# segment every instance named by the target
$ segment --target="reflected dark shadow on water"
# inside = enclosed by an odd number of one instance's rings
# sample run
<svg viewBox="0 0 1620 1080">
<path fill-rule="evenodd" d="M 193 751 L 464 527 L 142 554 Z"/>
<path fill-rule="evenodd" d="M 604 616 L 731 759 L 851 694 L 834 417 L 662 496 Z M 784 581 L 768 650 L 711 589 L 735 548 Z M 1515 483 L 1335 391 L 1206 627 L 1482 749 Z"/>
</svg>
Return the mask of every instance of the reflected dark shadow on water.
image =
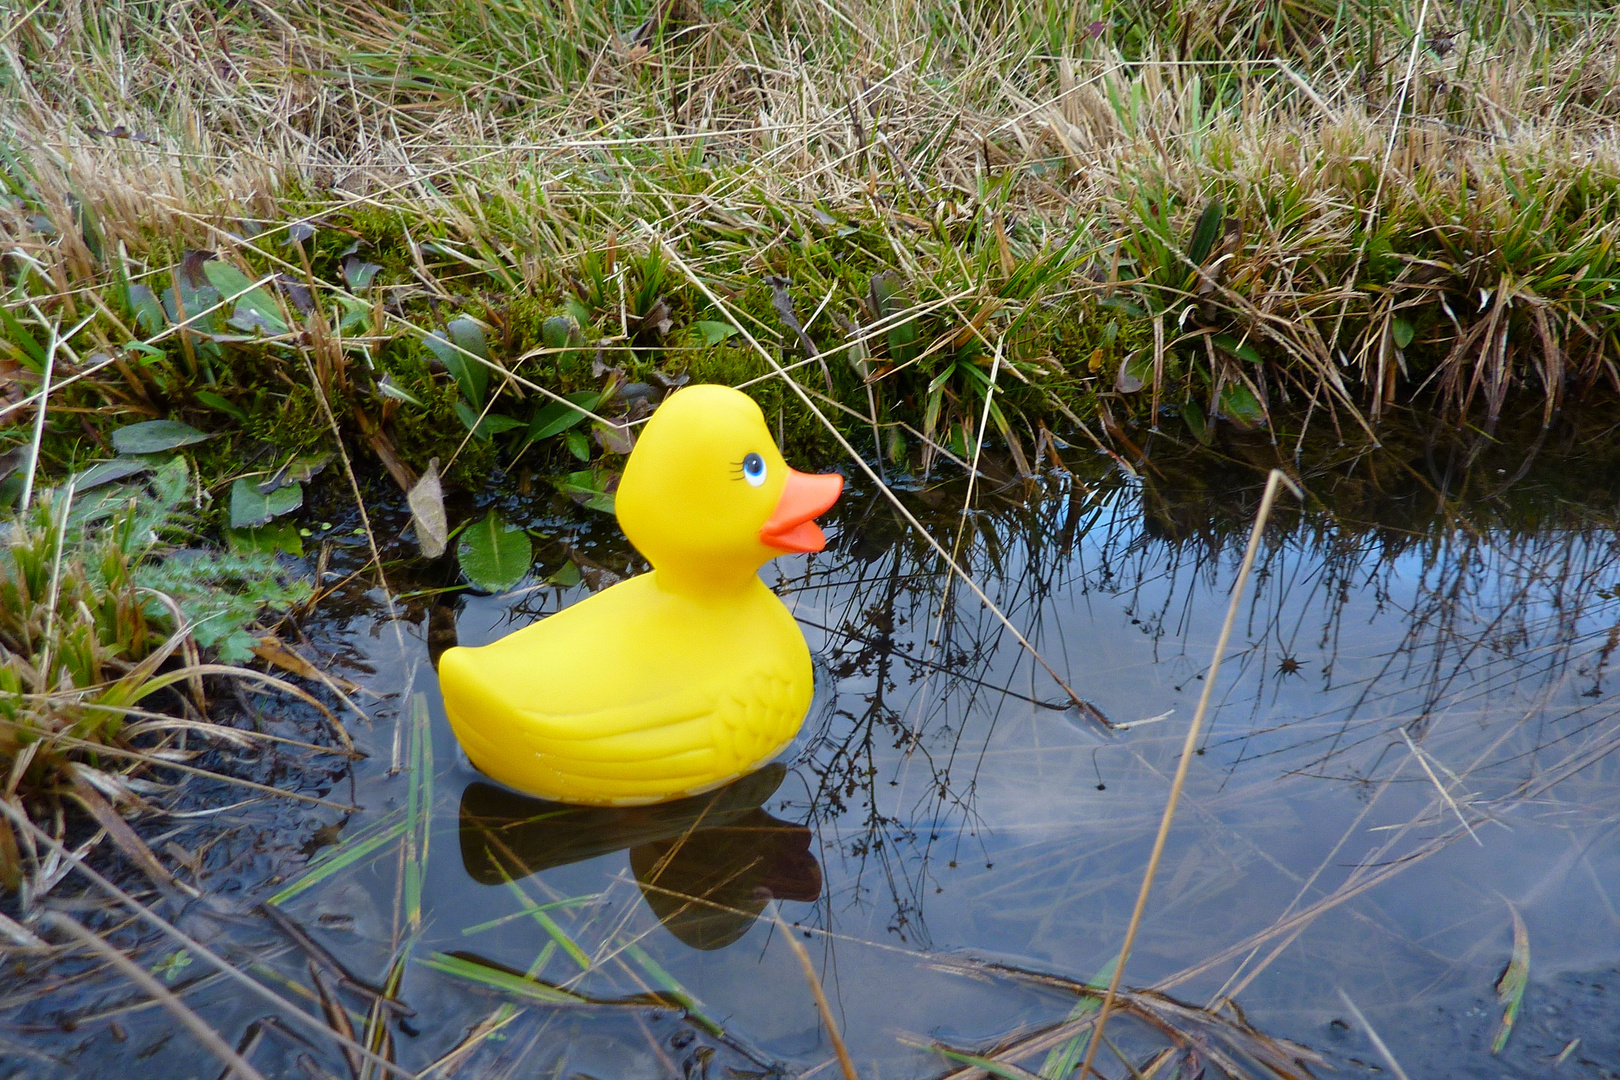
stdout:
<svg viewBox="0 0 1620 1080">
<path fill-rule="evenodd" d="M 478 781 L 468 784 L 462 793 L 458 831 L 463 868 L 480 885 L 501 885 L 552 868 L 628 849 L 629 864 L 649 907 L 675 938 L 698 950 L 717 950 L 740 939 L 772 899 L 814 902 L 822 892 L 821 868 L 810 850 L 813 836 L 806 826 L 777 819 L 761 808 L 787 775 L 784 765 L 774 763 L 715 792 L 659 805 L 629 808 L 580 808 L 534 799 L 500 786 Z"/>
</svg>

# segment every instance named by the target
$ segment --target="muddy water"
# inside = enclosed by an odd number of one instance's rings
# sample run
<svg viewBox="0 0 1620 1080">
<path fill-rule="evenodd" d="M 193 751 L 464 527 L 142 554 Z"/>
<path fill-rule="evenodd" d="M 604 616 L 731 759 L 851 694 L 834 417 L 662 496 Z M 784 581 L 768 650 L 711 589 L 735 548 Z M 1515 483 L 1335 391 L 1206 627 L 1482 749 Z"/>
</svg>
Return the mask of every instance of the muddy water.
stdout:
<svg viewBox="0 0 1620 1080">
<path fill-rule="evenodd" d="M 807 951 L 861 1078 L 933 1076 L 953 1067 L 932 1044 L 974 1052 L 1065 1019 L 1075 998 L 992 965 L 1092 979 L 1118 951 L 1226 606 L 1264 473 L 1235 460 L 1162 467 L 1133 478 L 1080 453 L 1035 486 L 989 484 L 965 517 L 960 484 L 910 491 L 905 498 L 1075 692 L 1122 731 L 1103 732 L 966 589 L 952 588 L 932 556 L 878 496 L 854 490 L 830 519 L 828 553 L 777 560 L 764 574 L 797 615 L 818 658 L 818 698 L 804 736 L 780 762 L 712 797 L 639 811 L 582 811 L 533 802 L 481 779 L 459 755 L 443 716 L 431 660 L 450 643 L 485 644 L 639 567 L 607 516 L 510 495 L 500 505 L 544 535 L 534 578 L 511 596 L 423 595 L 386 608 L 376 591 L 332 615 L 313 641 L 367 690 L 355 739 L 370 756 L 331 791 L 364 811 L 320 811 L 280 838 L 273 878 L 245 889 L 234 910 L 269 896 L 358 976 L 380 980 L 394 961 L 412 1018 L 390 1030 L 393 1052 L 407 1069 L 466 1076 L 841 1075 L 791 937 Z M 1589 463 L 1516 476 L 1479 460 L 1467 471 L 1432 456 L 1307 474 L 1308 508 L 1280 512 L 1266 533 L 1125 981 L 1200 1006 L 1230 994 L 1256 1030 L 1308 1046 L 1348 1076 L 1390 1069 L 1368 1026 L 1412 1077 L 1544 1076 L 1611 1076 L 1620 1071 L 1613 986 L 1620 978 L 1620 725 L 1615 696 L 1620 556 L 1606 474 Z M 219 1069 L 161 1014 L 106 979 L 91 1003 L 78 983 L 12 1014 L 19 1075 L 121 1075 L 131 1053 L 200 1077 Z M 214 931 L 237 959 L 278 973 L 290 995 L 309 985 L 305 955 L 253 919 Z M 348 1075 L 341 1055 L 276 1035 L 253 1047 L 266 1075 Z M 232 1040 L 267 1009 L 216 982 L 189 983 L 188 1000 Z M 1494 987 L 1514 949 L 1516 916 L 1530 951 L 1529 987 L 1504 1050 L 1490 1052 L 1503 1012 Z M 1122 1054 L 1143 1065 L 1165 1039 L 1128 1017 L 1109 1029 Z M 365 854 L 315 882 L 297 846 L 331 823 L 315 863 Z M 46 1029 L 67 1014 L 96 1017 L 71 1033 Z M 1126 1070 L 1104 1049 L 1107 1076 Z M 557 1003 L 563 990 L 595 1004 Z"/>
</svg>

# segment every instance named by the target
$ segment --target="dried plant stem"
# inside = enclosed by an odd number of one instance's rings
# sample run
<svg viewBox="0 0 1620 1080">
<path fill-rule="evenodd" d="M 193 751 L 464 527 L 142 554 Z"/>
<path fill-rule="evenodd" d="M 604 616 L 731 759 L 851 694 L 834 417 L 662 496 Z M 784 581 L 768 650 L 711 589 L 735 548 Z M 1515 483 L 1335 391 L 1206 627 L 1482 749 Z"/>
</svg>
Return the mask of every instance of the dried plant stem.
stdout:
<svg viewBox="0 0 1620 1080">
<path fill-rule="evenodd" d="M 226 961 L 212 950 L 174 926 L 89 866 L 84 859 L 29 820 L 23 812 L 0 799 L 0 812 L 10 819 L 14 826 L 54 853 L 68 865 L 77 870 L 98 888 L 121 903 L 140 919 L 166 935 L 194 956 L 207 962 L 226 978 L 308 1029 L 349 1049 L 358 1051 L 361 1057 L 388 1073 L 409 1080 L 418 1080 L 412 1072 L 337 1034 L 323 1021 L 312 1016 Z"/>
<path fill-rule="evenodd" d="M 1232 589 L 1228 608 L 1196 710 L 1186 735 L 1167 801 L 1121 950 L 1096 1020 L 1096 1036 L 1091 1041 L 1079 1073 L 1081 1080 L 1094 1074 L 1091 1067 L 1114 1002 L 1150 893 L 1214 690 L 1218 674 L 1257 553 L 1279 487 L 1286 486 L 1298 498 L 1304 494 L 1281 470 L 1273 469 L 1269 474 L 1264 494 L 1258 509 L 1238 575 Z"/>
<path fill-rule="evenodd" d="M 1388 1047 L 1351 998 L 1340 988 L 1336 988 L 1339 997 L 1369 1038 L 1399 1080 L 1410 1080 L 1407 1075 Z"/>
<path fill-rule="evenodd" d="M 779 907 L 772 903 L 774 921 L 798 959 L 811 989 L 820 1015 L 836 1054 L 845 1080 L 859 1080 L 852 1058 L 840 1033 L 819 977 L 807 952 L 795 936 L 792 928 L 782 919 Z"/>
<path fill-rule="evenodd" d="M 242 1080 L 264 1080 L 263 1076 L 245 1060 L 177 996 L 152 975 L 129 959 L 125 954 L 60 912 L 46 912 L 44 921 L 100 956 L 159 1003 L 206 1048 L 227 1065 L 227 1075 L 233 1073 Z"/>
</svg>

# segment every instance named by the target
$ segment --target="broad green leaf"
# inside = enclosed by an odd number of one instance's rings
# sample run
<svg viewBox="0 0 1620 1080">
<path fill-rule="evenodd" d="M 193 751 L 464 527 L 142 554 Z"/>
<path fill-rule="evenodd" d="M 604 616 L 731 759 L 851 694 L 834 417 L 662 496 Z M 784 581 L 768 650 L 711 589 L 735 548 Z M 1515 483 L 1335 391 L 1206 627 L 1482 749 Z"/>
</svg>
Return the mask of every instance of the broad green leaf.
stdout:
<svg viewBox="0 0 1620 1080">
<path fill-rule="evenodd" d="M 135 454 L 158 453 L 201 442 L 207 440 L 210 436 L 182 422 L 171 420 L 153 420 L 120 427 L 112 433 L 112 445 L 121 454 Z"/>
<path fill-rule="evenodd" d="M 585 507 L 607 513 L 615 513 L 614 495 L 606 490 L 606 476 L 592 470 L 579 470 L 556 482 L 557 489 Z"/>
<path fill-rule="evenodd" d="M 1181 408 L 1182 417 L 1192 435 L 1202 444 L 1209 445 L 1213 438 L 1213 432 L 1208 423 L 1202 407 L 1196 400 L 1189 399 Z"/>
<path fill-rule="evenodd" d="M 595 410 L 601 396 L 600 392 L 582 391 L 564 395 L 576 408 L 562 402 L 550 401 L 536 413 L 530 424 L 526 441 L 531 443 L 555 436 L 575 426 L 587 418 L 584 410 Z"/>
<path fill-rule="evenodd" d="M 238 269 L 217 259 L 203 263 L 203 271 L 222 298 L 237 297 L 234 313 L 228 321 L 233 326 L 248 331 L 261 330 L 272 336 L 287 334 L 289 329 L 282 317 L 279 305 L 263 289 L 254 287 L 254 282 Z"/>
<path fill-rule="evenodd" d="M 143 284 L 132 284 L 127 291 L 127 301 L 139 328 L 149 335 L 155 335 L 163 329 L 166 323 L 166 318 L 161 304 L 151 288 Z"/>
<path fill-rule="evenodd" d="M 700 332 L 707 346 L 714 346 L 739 332 L 738 328 L 730 323 L 717 321 L 701 320 L 692 325 Z"/>
<path fill-rule="evenodd" d="M 376 387 L 381 395 L 412 405 L 418 408 L 425 408 L 422 402 L 406 391 L 394 384 L 390 375 L 385 375 L 382 379 L 377 382 Z"/>
<path fill-rule="evenodd" d="M 488 348 L 482 329 L 476 322 L 463 317 L 453 320 L 447 325 L 448 337 L 443 333 L 436 331 L 426 336 L 424 342 L 456 380 L 466 401 L 475 407 L 481 407 L 487 391 L 489 372 L 482 361 L 489 361 Z"/>
<path fill-rule="evenodd" d="M 492 508 L 483 520 L 467 527 L 462 533 L 458 544 L 457 557 L 463 575 L 477 588 L 487 593 L 499 593 L 509 590 L 522 580 L 529 570 L 533 555 L 531 541 L 523 530 L 509 525 Z"/>
<path fill-rule="evenodd" d="M 582 432 L 570 430 L 566 434 L 565 439 L 572 454 L 580 461 L 589 461 L 591 452 L 588 438 Z"/>
<path fill-rule="evenodd" d="M 1246 385 L 1239 383 L 1230 385 L 1223 390 L 1220 396 L 1220 412 L 1228 419 L 1236 423 L 1252 427 L 1262 425 L 1265 420 L 1265 413 L 1260 403 Z"/>
<path fill-rule="evenodd" d="M 230 510 L 232 529 L 244 529 L 258 527 L 303 505 L 303 494 L 301 485 L 294 483 L 266 493 L 260 491 L 258 482 L 248 478 L 240 478 L 232 485 Z"/>
<path fill-rule="evenodd" d="M 480 417 L 478 412 L 472 409 L 466 402 L 457 400 L 454 407 L 458 416 L 475 437 L 486 442 L 495 435 L 523 427 L 523 421 L 504 414 L 491 412 Z"/>
<path fill-rule="evenodd" d="M 571 316 L 551 316 L 542 324 L 542 338 L 546 347 L 557 350 L 568 350 L 581 348 L 586 343 L 578 322 Z"/>
<path fill-rule="evenodd" d="M 296 525 L 289 521 L 273 521 L 262 526 L 249 528 L 231 528 L 226 531 L 227 541 L 233 551 L 272 554 L 280 551 L 300 558 L 304 552 L 302 538 Z"/>
<path fill-rule="evenodd" d="M 1410 322 L 1400 318 L 1393 318 L 1391 324 L 1391 336 L 1397 348 L 1404 349 L 1410 345 L 1415 336 L 1415 328 Z"/>
<path fill-rule="evenodd" d="M 79 474 L 74 481 L 75 492 L 85 492 L 100 485 L 127 478 L 152 469 L 154 464 L 140 457 L 122 457 L 109 461 L 96 463 Z"/>
<path fill-rule="evenodd" d="M 549 583 L 565 588 L 571 588 L 577 586 L 582 581 L 582 576 L 578 567 L 572 560 L 568 560 L 555 572 L 546 579 Z"/>
</svg>

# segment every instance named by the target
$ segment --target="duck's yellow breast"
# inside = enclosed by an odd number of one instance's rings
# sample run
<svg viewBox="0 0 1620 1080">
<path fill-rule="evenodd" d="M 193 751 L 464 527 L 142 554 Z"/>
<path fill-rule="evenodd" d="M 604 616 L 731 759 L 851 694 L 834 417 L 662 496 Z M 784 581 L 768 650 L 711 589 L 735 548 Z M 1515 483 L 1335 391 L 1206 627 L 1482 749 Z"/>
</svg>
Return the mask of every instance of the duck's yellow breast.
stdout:
<svg viewBox="0 0 1620 1080">
<path fill-rule="evenodd" d="M 440 660 L 440 683 L 451 725 L 474 764 L 492 778 L 542 798 L 595 805 L 628 805 L 663 801 L 715 788 L 765 763 L 795 737 L 811 702 L 813 677 L 808 648 L 788 609 L 756 578 L 724 597 L 697 599 L 662 587 L 656 571 L 630 579 L 485 647 L 449 649 Z"/>
</svg>

